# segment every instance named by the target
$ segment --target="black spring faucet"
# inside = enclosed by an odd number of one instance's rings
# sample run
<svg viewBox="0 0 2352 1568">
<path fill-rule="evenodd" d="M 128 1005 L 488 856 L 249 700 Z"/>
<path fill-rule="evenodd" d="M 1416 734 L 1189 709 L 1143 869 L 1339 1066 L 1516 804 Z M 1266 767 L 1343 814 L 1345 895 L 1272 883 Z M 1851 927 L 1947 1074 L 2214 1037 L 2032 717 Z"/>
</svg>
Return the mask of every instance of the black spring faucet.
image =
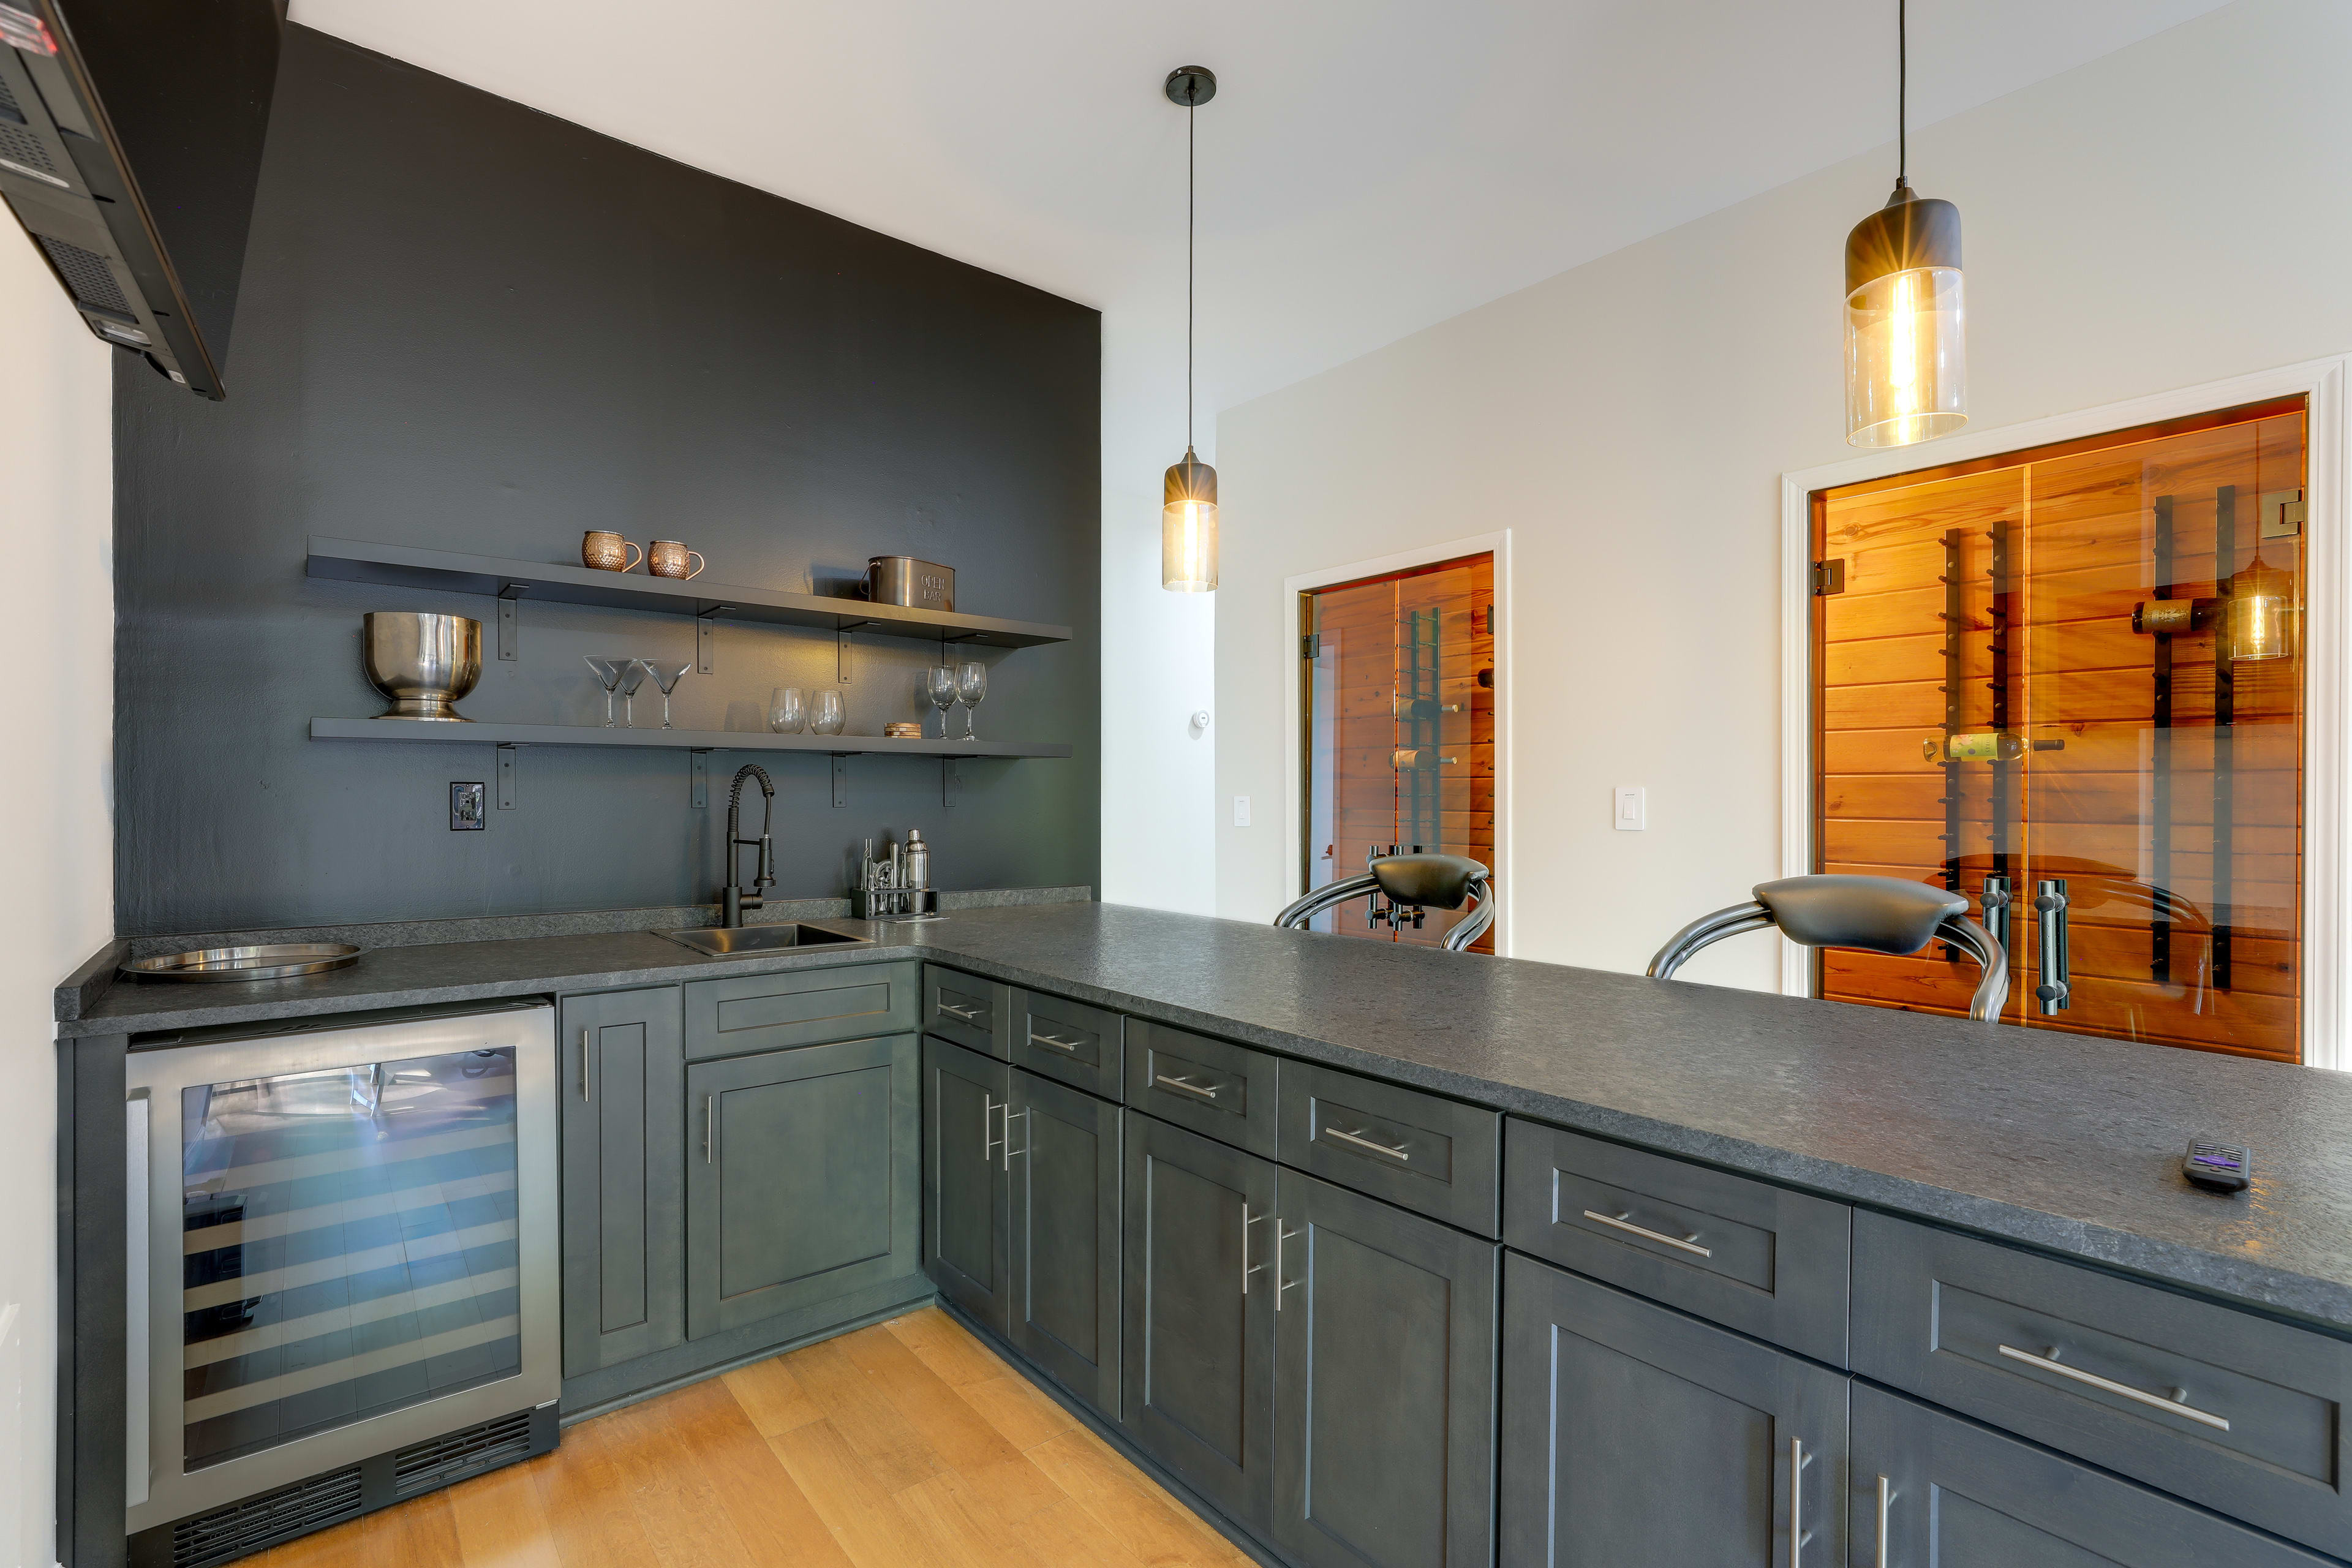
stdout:
<svg viewBox="0 0 2352 1568">
<path fill-rule="evenodd" d="M 775 884 L 772 828 L 773 784 L 762 768 L 755 764 L 746 764 L 735 774 L 730 789 L 726 828 L 728 876 L 723 893 L 723 927 L 741 927 L 744 910 L 762 908 L 766 900 L 763 891 Z M 746 778 L 756 779 L 762 793 L 762 831 L 756 840 L 740 837 L 740 803 Z M 759 852 L 752 893 L 747 895 L 739 882 L 740 847 L 754 847 Z"/>
</svg>

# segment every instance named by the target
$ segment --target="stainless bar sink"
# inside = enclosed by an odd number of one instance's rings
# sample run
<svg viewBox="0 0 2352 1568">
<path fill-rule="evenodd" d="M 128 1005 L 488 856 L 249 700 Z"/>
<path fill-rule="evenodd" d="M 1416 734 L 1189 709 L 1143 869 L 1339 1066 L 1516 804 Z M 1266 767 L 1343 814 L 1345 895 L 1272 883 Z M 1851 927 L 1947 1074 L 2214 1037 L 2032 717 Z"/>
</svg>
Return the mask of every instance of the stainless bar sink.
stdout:
<svg viewBox="0 0 2352 1568">
<path fill-rule="evenodd" d="M 651 933 L 707 955 L 720 956 L 762 952 L 805 947 L 867 944 L 871 939 L 851 936 L 799 922 L 779 922 L 742 927 L 696 928 Z"/>
</svg>

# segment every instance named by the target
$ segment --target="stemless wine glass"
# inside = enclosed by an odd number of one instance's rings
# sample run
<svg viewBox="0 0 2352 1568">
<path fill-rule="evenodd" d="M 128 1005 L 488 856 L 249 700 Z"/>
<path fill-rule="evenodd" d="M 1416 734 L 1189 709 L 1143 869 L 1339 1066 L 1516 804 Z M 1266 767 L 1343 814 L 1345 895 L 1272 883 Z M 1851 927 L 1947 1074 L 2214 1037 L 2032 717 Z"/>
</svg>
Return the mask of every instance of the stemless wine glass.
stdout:
<svg viewBox="0 0 2352 1568">
<path fill-rule="evenodd" d="M 949 713 L 956 702 L 958 690 L 956 672 L 952 668 L 944 666 L 927 668 L 923 681 L 923 695 L 939 710 L 941 721 L 941 741 L 948 738 Z"/>
<path fill-rule="evenodd" d="M 813 702 L 808 729 L 814 733 L 829 736 L 841 734 L 845 720 L 845 711 L 841 694 L 834 689 L 817 692 Z"/>
<path fill-rule="evenodd" d="M 966 661 L 957 670 L 957 696 L 967 709 L 967 731 L 964 739 L 975 739 L 972 713 L 986 696 L 988 667 L 978 661 Z"/>
<path fill-rule="evenodd" d="M 628 660 L 622 672 L 620 689 L 623 703 L 624 727 L 634 727 L 633 702 L 635 693 L 642 685 L 651 668 L 641 659 L 633 658 Z"/>
<path fill-rule="evenodd" d="M 692 666 L 691 662 L 673 664 L 656 664 L 640 660 L 641 665 L 651 676 L 662 694 L 663 701 L 663 714 L 662 730 L 671 730 L 670 699 L 672 692 L 683 676 Z"/>
<path fill-rule="evenodd" d="M 584 660 L 596 675 L 607 695 L 607 717 L 604 727 L 615 727 L 614 706 L 614 696 L 620 683 L 625 664 L 635 662 L 583 655 Z"/>
<path fill-rule="evenodd" d="M 799 733 L 803 730 L 806 715 L 803 690 L 797 688 L 779 687 L 772 689 L 769 707 L 768 722 L 772 731 L 779 733 Z"/>
</svg>

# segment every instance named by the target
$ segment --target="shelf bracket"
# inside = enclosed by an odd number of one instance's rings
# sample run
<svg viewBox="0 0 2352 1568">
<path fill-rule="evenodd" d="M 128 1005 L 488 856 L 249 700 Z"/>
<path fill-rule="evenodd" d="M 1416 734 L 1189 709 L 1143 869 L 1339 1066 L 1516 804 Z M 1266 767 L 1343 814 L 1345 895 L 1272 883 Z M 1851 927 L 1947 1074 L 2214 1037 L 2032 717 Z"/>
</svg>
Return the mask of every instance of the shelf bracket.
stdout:
<svg viewBox="0 0 2352 1568">
<path fill-rule="evenodd" d="M 690 781 L 692 807 L 696 809 L 707 809 L 709 801 L 709 748 L 695 748 L 690 752 Z"/>
<path fill-rule="evenodd" d="M 498 807 L 501 810 L 511 810 L 516 808 L 516 787 L 515 766 L 519 745 L 500 742 L 498 746 Z"/>
<path fill-rule="evenodd" d="M 960 759 L 953 757 L 942 758 L 942 808 L 953 809 L 959 805 L 961 788 Z"/>
<path fill-rule="evenodd" d="M 519 601 L 527 591 L 525 585 L 506 582 L 501 585 L 498 597 L 498 658 L 502 661 L 519 660 Z"/>
<path fill-rule="evenodd" d="M 871 624 L 867 619 L 839 623 L 837 626 L 837 682 L 843 684 L 851 683 L 850 658 L 850 633 L 855 629 Z"/>
<path fill-rule="evenodd" d="M 714 673 L 715 649 L 715 617 L 728 612 L 732 606 L 725 605 L 715 605 L 697 612 L 698 626 L 698 672 L 708 676 Z"/>
<path fill-rule="evenodd" d="M 847 755 L 841 753 L 834 753 L 831 758 L 831 773 L 834 806 L 838 808 L 847 805 Z"/>
</svg>

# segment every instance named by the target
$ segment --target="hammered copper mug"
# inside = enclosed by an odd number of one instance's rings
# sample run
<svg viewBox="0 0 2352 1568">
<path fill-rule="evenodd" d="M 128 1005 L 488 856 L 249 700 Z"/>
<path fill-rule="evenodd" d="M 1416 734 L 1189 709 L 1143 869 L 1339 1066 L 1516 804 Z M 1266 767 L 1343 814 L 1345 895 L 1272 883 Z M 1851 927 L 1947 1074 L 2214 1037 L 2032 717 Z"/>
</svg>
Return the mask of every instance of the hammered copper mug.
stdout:
<svg viewBox="0 0 2352 1568">
<path fill-rule="evenodd" d="M 625 572 L 633 569 L 645 555 L 641 549 L 616 532 L 606 531 L 588 531 L 583 535 L 581 553 L 583 565 L 598 570 Z M 634 558 L 628 554 L 631 551 L 639 552 Z"/>
<path fill-rule="evenodd" d="M 700 552 L 688 550 L 681 542 L 655 540 L 646 555 L 648 573 L 673 579 L 684 580 L 698 574 L 707 564 Z M 697 563 L 688 571 L 688 556 Z"/>
</svg>

